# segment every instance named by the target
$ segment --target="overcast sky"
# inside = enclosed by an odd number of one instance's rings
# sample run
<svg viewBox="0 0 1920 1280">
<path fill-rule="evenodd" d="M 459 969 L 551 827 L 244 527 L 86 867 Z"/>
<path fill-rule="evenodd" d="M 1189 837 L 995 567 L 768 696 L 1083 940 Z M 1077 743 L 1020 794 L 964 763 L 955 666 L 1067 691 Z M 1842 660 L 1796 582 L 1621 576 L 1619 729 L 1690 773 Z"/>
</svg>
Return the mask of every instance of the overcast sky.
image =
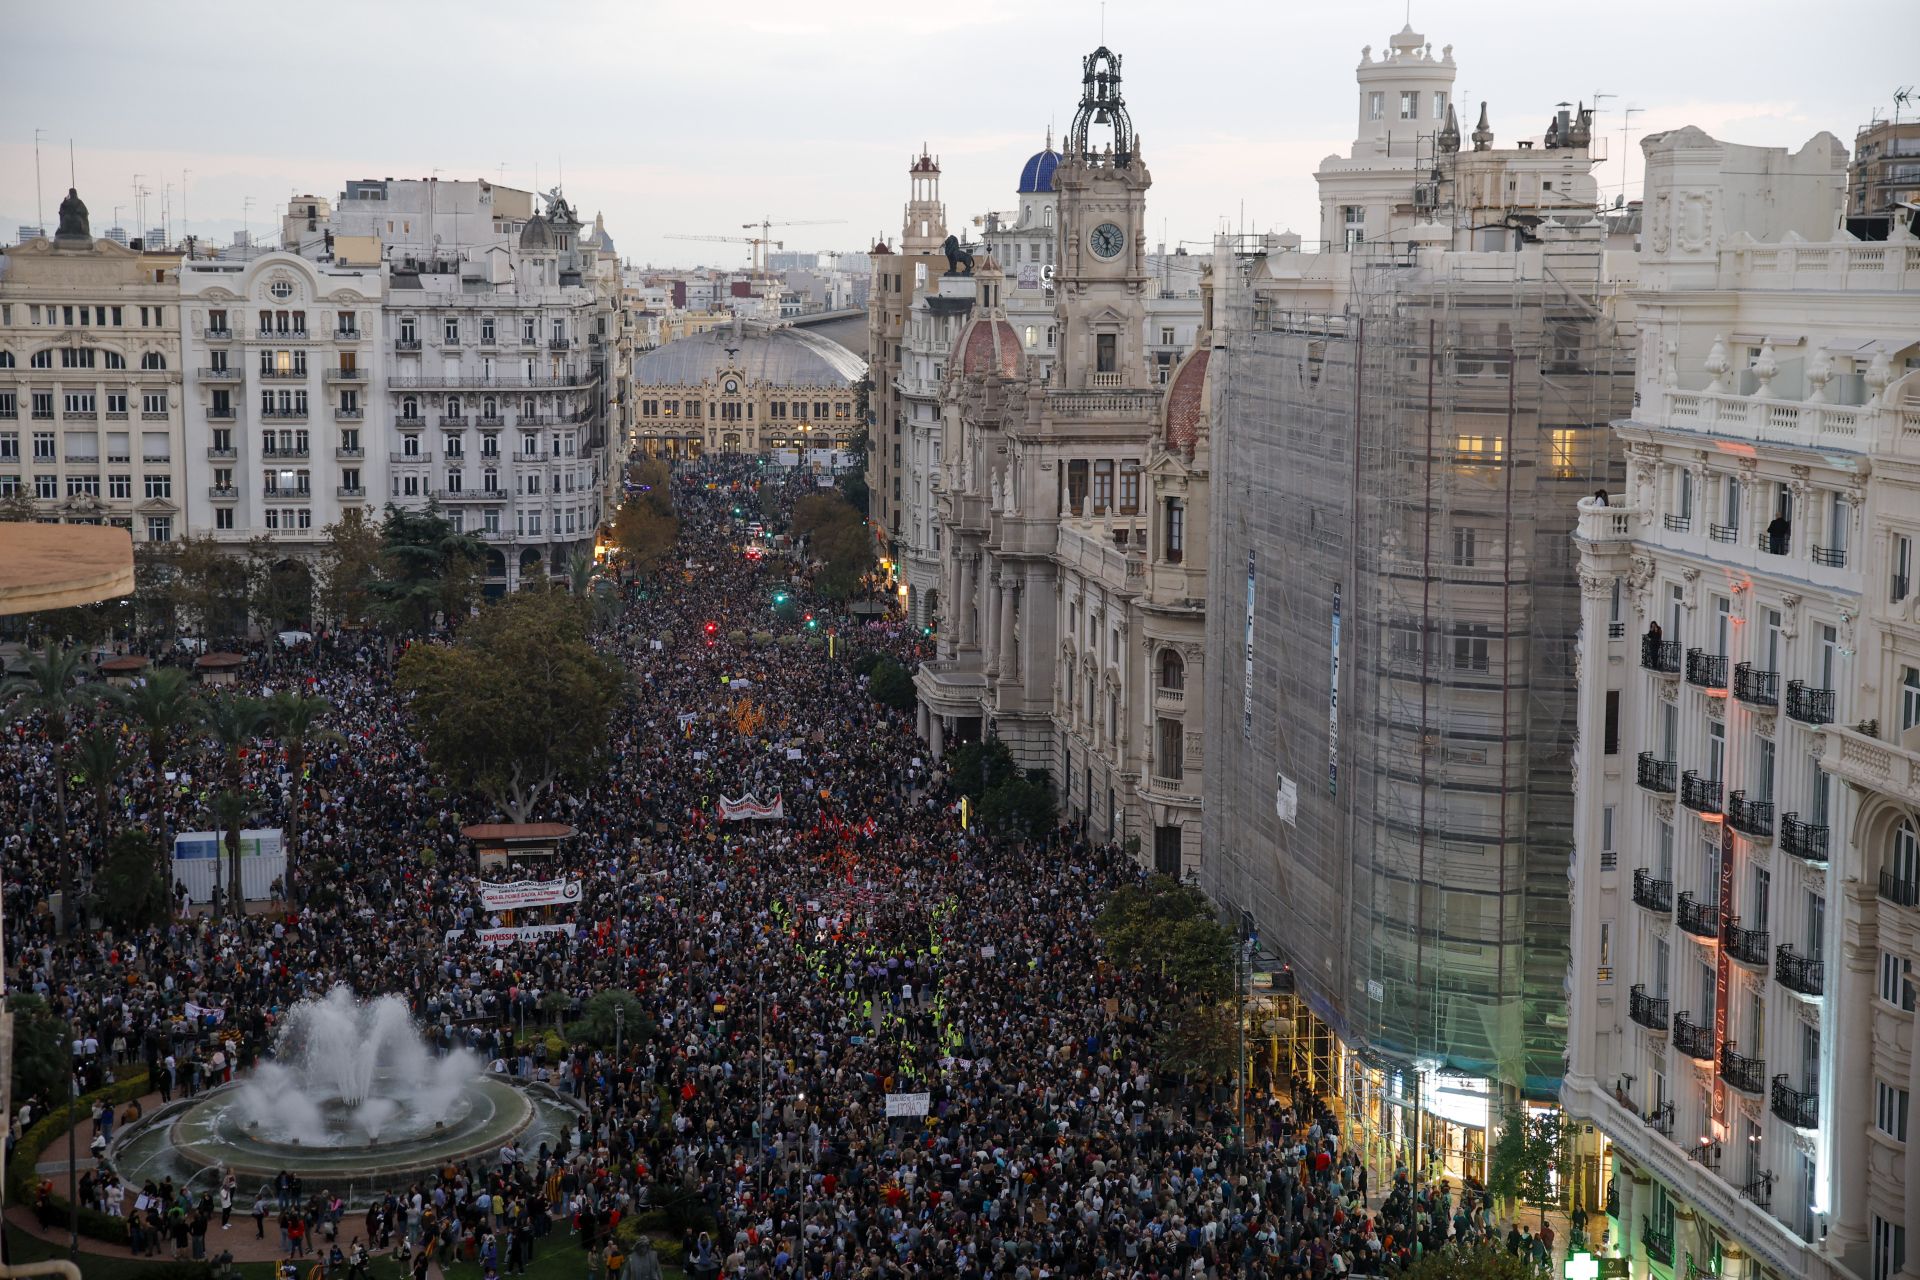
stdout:
<svg viewBox="0 0 1920 1280">
<path fill-rule="evenodd" d="M 738 234 L 749 219 L 838 221 L 779 232 L 791 249 L 861 248 L 898 234 L 909 159 L 923 140 L 939 156 L 951 224 L 1011 205 L 1020 164 L 1073 115 L 1081 57 L 1102 42 L 1100 0 L 953 0 L 514 3 L 334 0 L 317 4 L 98 2 L 74 6 L 8 1 L 0 92 L 0 244 L 35 217 L 34 129 L 42 128 L 43 220 L 50 229 L 68 182 L 68 138 L 97 235 L 115 219 L 132 230 L 134 174 L 146 174 L 149 225 L 159 224 L 162 187 L 173 184 L 172 223 L 226 240 L 252 197 L 251 228 L 263 234 L 290 193 L 336 195 L 352 177 L 492 177 L 523 188 L 558 180 L 585 215 L 601 209 L 623 255 L 652 263 L 739 265 L 746 247 L 670 241 L 668 233 Z M 1457 99 L 1488 100 L 1498 138 L 1540 134 L 1555 102 L 1606 94 L 1597 126 L 1611 148 L 1601 183 L 1620 185 L 1622 106 L 1637 106 L 1632 135 L 1692 123 L 1733 141 L 1795 146 L 1825 128 L 1850 145 L 1856 126 L 1891 109 L 1893 89 L 1920 79 L 1920 7 L 1911 0 L 1744 1 L 1616 0 L 1602 6 L 1414 1 L 1412 22 L 1435 46 L 1454 45 Z M 1360 46 L 1381 50 L 1407 18 L 1406 1 L 1108 0 L 1105 41 L 1124 57 L 1124 88 L 1152 175 L 1150 239 L 1204 241 L 1221 226 L 1315 231 L 1314 166 L 1351 145 Z M 1637 195 L 1637 145 L 1627 179 Z"/>
</svg>

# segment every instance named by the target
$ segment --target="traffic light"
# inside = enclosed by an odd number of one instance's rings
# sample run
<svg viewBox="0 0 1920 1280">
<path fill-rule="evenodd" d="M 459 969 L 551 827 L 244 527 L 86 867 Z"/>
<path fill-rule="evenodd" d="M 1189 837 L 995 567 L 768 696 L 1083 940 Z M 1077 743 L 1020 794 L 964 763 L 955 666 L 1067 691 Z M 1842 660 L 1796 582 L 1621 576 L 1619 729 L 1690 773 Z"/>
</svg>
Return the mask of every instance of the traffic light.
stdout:
<svg viewBox="0 0 1920 1280">
<path fill-rule="evenodd" d="M 788 595 L 784 590 L 774 593 L 773 600 L 774 605 L 781 606 L 787 603 Z"/>
<path fill-rule="evenodd" d="M 712 637 L 716 635 L 718 629 L 717 622 L 709 621 L 704 624 L 704 632 L 708 637 Z"/>
<path fill-rule="evenodd" d="M 818 624 L 813 615 L 810 613 L 805 616 L 805 624 L 808 629 L 817 629 Z"/>
</svg>

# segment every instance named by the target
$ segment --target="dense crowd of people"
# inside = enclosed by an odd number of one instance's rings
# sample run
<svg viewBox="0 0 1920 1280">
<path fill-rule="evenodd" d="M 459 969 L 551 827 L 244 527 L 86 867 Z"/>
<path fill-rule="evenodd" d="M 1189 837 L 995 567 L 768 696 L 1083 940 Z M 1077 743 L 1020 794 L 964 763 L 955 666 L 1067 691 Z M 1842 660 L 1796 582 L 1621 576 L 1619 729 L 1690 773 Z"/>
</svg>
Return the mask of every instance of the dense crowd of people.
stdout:
<svg viewBox="0 0 1920 1280">
<path fill-rule="evenodd" d="M 77 1066 L 90 1087 L 144 1068 L 167 1098 L 215 1087 L 270 1052 L 288 1007 L 344 983 L 359 995 L 402 995 L 435 1045 L 470 1047 L 495 1070 L 551 1084 L 581 1105 L 576 1128 L 552 1145 L 448 1166 L 408 1190 L 347 1207 L 353 1188 L 225 1182 L 123 1186 L 103 1162 L 84 1176 L 83 1201 L 130 1220 L 133 1252 L 198 1257 L 224 1232 L 252 1232 L 333 1275 L 368 1275 L 375 1254 L 398 1256 L 421 1275 L 431 1259 L 471 1258 L 492 1274 L 521 1274 L 541 1252 L 570 1247 L 596 1279 L 659 1274 L 651 1248 L 614 1228 L 632 1218 L 673 1243 L 690 1277 L 1309 1277 L 1384 1274 L 1418 1253 L 1473 1240 L 1544 1254 L 1552 1243 L 1502 1238 L 1485 1201 L 1438 1184 L 1376 1186 L 1310 1094 L 1254 1090 L 1243 1132 L 1230 1094 L 1158 1073 L 1151 1044 L 1163 992 L 1155 979 L 1104 964 L 1092 923 L 1104 896 L 1135 868 L 1067 825 L 1045 840 L 995 843 L 961 827 L 947 781 L 900 713 L 873 702 L 846 652 L 882 651 L 912 666 L 926 641 L 899 622 L 860 622 L 813 597 L 803 560 L 743 557 L 734 509 L 759 481 L 757 467 L 711 462 L 675 473 L 682 546 L 670 572 L 624 589 L 624 608 L 597 636 L 632 682 L 595 778 L 553 796 L 541 816 L 573 826 L 550 871 L 582 881 L 576 934 L 483 946 L 480 871 L 460 827 L 495 815 L 443 785 L 417 748 L 386 642 L 364 632 L 327 633 L 297 651 L 255 651 L 238 692 L 296 689 L 328 699 L 331 740 L 312 747 L 299 860 L 285 904 L 237 919 L 194 911 L 165 926 L 61 935 L 46 905 L 61 857 L 92 870 L 92 805 L 75 793 L 63 850 L 53 809 L 53 750 L 35 720 L 6 725 L 0 763 L 8 953 L 15 990 L 39 992 L 71 1026 Z M 175 831 L 208 827 L 211 749 L 189 742 L 157 777 L 140 756 L 117 792 L 115 823 Z M 603 991 L 630 992 L 645 1014 L 619 1047 L 547 1039 Z M 275 826 L 291 801 L 284 756 L 266 739 L 245 761 L 245 783 Z M 749 794 L 784 807 L 779 821 L 725 821 L 719 799 Z M 769 611 L 776 582 L 802 599 L 835 641 Z M 96 1112 L 97 1152 L 139 1111 Z M 926 1115 L 888 1116 L 887 1095 L 925 1093 Z M 763 628 L 815 641 L 765 644 L 734 638 Z M 14 1136 L 49 1100 L 20 1099 Z"/>
</svg>

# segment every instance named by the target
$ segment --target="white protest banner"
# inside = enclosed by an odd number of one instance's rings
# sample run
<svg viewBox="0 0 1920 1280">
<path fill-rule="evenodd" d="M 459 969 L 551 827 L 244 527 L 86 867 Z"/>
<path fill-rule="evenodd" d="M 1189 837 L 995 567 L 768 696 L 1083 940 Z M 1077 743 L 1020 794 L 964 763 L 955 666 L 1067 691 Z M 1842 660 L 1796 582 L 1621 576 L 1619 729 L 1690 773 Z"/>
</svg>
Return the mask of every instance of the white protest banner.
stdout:
<svg viewBox="0 0 1920 1280">
<path fill-rule="evenodd" d="M 535 939 L 540 937 L 561 934 L 571 938 L 576 935 L 576 925 L 570 921 L 566 923 L 475 930 L 471 933 L 481 945 L 490 947 Z M 467 929 L 452 929 L 445 932 L 445 942 L 450 943 L 468 933 Z"/>
<path fill-rule="evenodd" d="M 750 793 L 737 798 L 720 797 L 719 810 L 724 821 L 759 820 L 784 820 L 783 797 L 777 795 L 771 803 L 763 803 Z"/>
<path fill-rule="evenodd" d="M 224 1020 L 224 1007 L 209 1007 L 200 1005 L 189 1000 L 184 1006 L 184 1013 L 189 1020 L 197 1022 L 204 1019 L 210 1024 L 218 1024 Z"/>
<path fill-rule="evenodd" d="M 575 904 L 581 899 L 582 887 L 580 881 L 561 878 L 547 881 L 528 880 L 501 884 L 480 884 L 479 890 L 483 908 L 490 912 L 541 906 Z"/>
<path fill-rule="evenodd" d="M 889 1118 L 898 1117 L 925 1117 L 930 1113 L 930 1093 L 911 1093 L 901 1094 L 889 1093 L 885 1099 L 885 1113 Z"/>
</svg>

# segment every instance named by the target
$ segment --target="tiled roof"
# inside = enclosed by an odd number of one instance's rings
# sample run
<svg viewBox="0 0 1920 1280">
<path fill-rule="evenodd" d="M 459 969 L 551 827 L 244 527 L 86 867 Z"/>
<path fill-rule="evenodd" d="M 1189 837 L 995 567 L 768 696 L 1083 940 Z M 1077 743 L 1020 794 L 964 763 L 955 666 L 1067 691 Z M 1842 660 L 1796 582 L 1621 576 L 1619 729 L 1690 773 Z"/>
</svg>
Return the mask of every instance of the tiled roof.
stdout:
<svg viewBox="0 0 1920 1280">
<path fill-rule="evenodd" d="M 1199 436 L 1202 422 L 1208 411 L 1208 391 L 1206 379 L 1210 350 L 1203 348 L 1190 354 L 1178 368 L 1167 395 L 1165 443 L 1168 449 L 1191 455 Z"/>
</svg>

